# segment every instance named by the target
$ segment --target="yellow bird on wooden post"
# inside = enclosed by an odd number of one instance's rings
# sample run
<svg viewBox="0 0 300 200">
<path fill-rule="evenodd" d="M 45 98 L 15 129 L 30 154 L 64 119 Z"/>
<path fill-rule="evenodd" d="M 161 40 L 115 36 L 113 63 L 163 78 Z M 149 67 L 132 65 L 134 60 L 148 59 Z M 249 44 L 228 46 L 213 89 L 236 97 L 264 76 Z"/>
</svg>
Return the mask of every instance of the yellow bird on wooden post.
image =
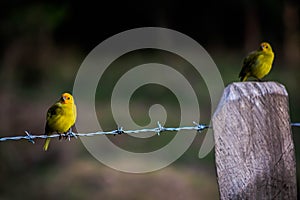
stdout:
<svg viewBox="0 0 300 200">
<path fill-rule="evenodd" d="M 72 134 L 72 127 L 75 123 L 77 114 L 76 107 L 74 100 L 72 95 L 68 93 L 63 93 L 60 99 L 53 105 L 48 109 L 46 119 L 45 134 L 48 135 L 55 133 L 61 134 L 64 133 Z M 43 148 L 46 152 L 47 151 L 49 146 L 50 140 L 48 137 L 45 141 Z"/>
<path fill-rule="evenodd" d="M 273 52 L 270 44 L 266 42 L 262 42 L 264 43 L 261 43 L 259 49 L 250 53 L 244 60 L 243 63 L 242 69 L 239 75 L 240 81 L 246 81 L 249 77 L 253 77 L 259 80 L 259 81 L 270 72 L 274 58 L 274 54 Z"/>
</svg>

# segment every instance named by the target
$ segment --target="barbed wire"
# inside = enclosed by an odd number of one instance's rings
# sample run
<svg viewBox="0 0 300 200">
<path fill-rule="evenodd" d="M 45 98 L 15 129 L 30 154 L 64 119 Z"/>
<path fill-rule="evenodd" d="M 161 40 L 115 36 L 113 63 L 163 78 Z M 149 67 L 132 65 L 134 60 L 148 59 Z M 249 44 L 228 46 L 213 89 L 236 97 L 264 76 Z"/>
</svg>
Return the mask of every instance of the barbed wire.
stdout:
<svg viewBox="0 0 300 200">
<path fill-rule="evenodd" d="M 0 142 L 9 141 L 15 141 L 24 139 L 34 144 L 34 139 L 41 139 L 61 137 L 68 138 L 69 140 L 73 137 L 77 138 L 78 137 L 88 137 L 100 135 L 107 135 L 128 134 L 133 134 L 149 132 L 153 132 L 157 134 L 158 135 L 163 132 L 172 132 L 186 130 L 195 130 L 198 132 L 200 132 L 206 129 L 211 128 L 211 126 L 204 124 L 199 124 L 195 122 L 192 123 L 196 126 L 187 126 L 174 128 L 170 127 L 164 127 L 159 123 L 161 122 L 157 122 L 158 127 L 154 128 L 150 128 L 135 130 L 123 130 L 123 127 L 119 127 L 118 129 L 110 131 L 100 131 L 92 133 L 75 133 L 71 131 L 71 132 L 61 134 L 43 135 L 34 135 L 27 131 L 25 131 L 26 135 L 22 136 L 4 137 L 0 138 Z"/>
<path fill-rule="evenodd" d="M 22 136 L 20 136 L 4 137 L 0 138 L 0 142 L 9 141 L 15 141 L 24 139 L 34 144 L 34 139 L 41 139 L 61 137 L 68 138 L 69 140 L 73 137 L 77 139 L 77 137 L 90 137 L 100 135 L 107 135 L 128 134 L 135 134 L 149 132 L 153 132 L 157 134 L 158 135 L 163 132 L 176 132 L 184 130 L 195 130 L 198 132 L 200 132 L 204 130 L 212 127 L 208 125 L 204 124 L 199 124 L 195 122 L 193 122 L 194 126 L 187 126 L 174 128 L 170 127 L 164 127 L 159 123 L 161 122 L 157 122 L 158 127 L 154 128 L 150 128 L 134 130 L 123 130 L 123 127 L 119 127 L 118 129 L 109 131 L 101 131 L 90 133 L 78 133 L 70 132 L 61 134 L 43 135 L 34 135 L 27 131 L 25 131 L 26 135 Z M 291 123 L 291 126 L 300 127 L 300 123 Z"/>
<path fill-rule="evenodd" d="M 292 126 L 300 127 L 300 123 L 291 123 L 291 127 Z"/>
</svg>

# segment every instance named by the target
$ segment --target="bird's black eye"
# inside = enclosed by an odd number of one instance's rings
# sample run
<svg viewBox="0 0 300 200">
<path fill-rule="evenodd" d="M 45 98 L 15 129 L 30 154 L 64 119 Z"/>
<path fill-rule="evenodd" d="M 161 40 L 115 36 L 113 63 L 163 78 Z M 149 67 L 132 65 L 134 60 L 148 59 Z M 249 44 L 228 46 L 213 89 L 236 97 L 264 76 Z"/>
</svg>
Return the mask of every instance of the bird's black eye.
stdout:
<svg viewBox="0 0 300 200">
<path fill-rule="evenodd" d="M 70 97 L 68 97 L 67 100 L 70 100 Z"/>
</svg>

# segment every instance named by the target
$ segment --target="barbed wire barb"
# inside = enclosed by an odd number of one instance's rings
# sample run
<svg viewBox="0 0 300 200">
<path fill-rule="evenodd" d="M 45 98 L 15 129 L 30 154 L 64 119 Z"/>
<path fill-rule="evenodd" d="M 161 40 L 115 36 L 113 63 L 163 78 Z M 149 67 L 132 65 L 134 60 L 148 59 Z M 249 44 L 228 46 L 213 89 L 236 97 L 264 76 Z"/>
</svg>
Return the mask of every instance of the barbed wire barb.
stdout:
<svg viewBox="0 0 300 200">
<path fill-rule="evenodd" d="M 40 135 L 35 135 L 31 134 L 28 130 L 24 131 L 26 135 L 22 136 L 20 136 L 4 137 L 0 138 L 0 142 L 9 141 L 15 141 L 24 139 L 34 144 L 35 143 L 34 139 L 41 139 L 52 138 L 61 137 L 68 138 L 69 141 L 71 138 L 84 137 L 89 137 L 99 135 L 106 135 L 127 134 L 135 134 L 149 132 L 153 132 L 157 134 L 159 137 L 162 132 L 176 132 L 184 130 L 191 130 L 189 131 L 195 130 L 199 132 L 212 127 L 205 124 L 199 124 L 195 122 L 192 123 L 196 126 L 187 126 L 174 128 L 170 127 L 163 127 L 159 121 L 157 123 L 157 127 L 155 128 L 150 128 L 135 130 L 124 130 L 123 127 L 119 127 L 115 130 L 109 131 L 100 131 L 92 133 L 75 133 L 71 131 L 70 131 L 66 133 L 60 134 L 44 135 L 46 134 Z"/>
<path fill-rule="evenodd" d="M 160 133 L 166 130 L 165 129 L 162 125 L 161 125 L 159 121 L 157 123 L 158 126 L 157 131 L 156 131 L 158 136 L 160 136 Z"/>
<path fill-rule="evenodd" d="M 200 132 L 208 128 L 212 128 L 213 127 L 203 124 L 199 124 L 193 121 L 193 125 L 194 123 L 197 127 L 198 128 L 197 131 Z"/>
<path fill-rule="evenodd" d="M 32 139 L 31 134 L 27 131 L 25 131 L 25 132 L 28 137 L 28 141 L 32 143 L 33 144 L 35 144 L 34 140 Z"/>
</svg>

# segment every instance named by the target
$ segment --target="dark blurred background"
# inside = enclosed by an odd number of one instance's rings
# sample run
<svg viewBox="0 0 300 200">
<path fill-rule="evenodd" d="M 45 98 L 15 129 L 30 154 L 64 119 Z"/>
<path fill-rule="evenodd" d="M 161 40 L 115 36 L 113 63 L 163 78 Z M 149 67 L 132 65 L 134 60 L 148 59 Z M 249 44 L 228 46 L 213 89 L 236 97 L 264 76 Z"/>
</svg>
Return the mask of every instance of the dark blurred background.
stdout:
<svg viewBox="0 0 300 200">
<path fill-rule="evenodd" d="M 123 2 L 107 1 L 96 4 L 86 1 L 77 2 L 69 1 L 29 1 L 25 2 L 14 0 L 0 2 L 0 81 L 0 137 L 18 135 L 24 135 L 24 130 L 28 130 L 36 134 L 43 134 L 46 111 L 59 97 L 62 92 L 72 90 L 77 71 L 87 54 L 102 41 L 120 32 L 134 28 L 151 26 L 166 27 L 186 34 L 201 44 L 213 58 L 222 75 L 225 85 L 237 80 L 243 57 L 249 52 L 256 49 L 261 41 L 270 42 L 276 55 L 272 71 L 265 79 L 279 82 L 285 85 L 289 93 L 291 121 L 300 122 L 299 86 L 300 82 L 300 14 L 298 1 L 261 0 L 250 1 L 246 0 L 238 1 L 204 1 L 193 3 L 186 1 L 137 1 Z M 218 199 L 218 192 L 213 151 L 204 159 L 199 159 L 197 155 L 205 133 L 197 135 L 193 144 L 183 156 L 170 166 L 159 171 L 146 174 L 127 174 L 113 170 L 103 165 L 90 155 L 79 140 L 64 141 L 52 140 L 48 153 L 42 151 L 43 140 L 37 140 L 35 146 L 26 141 L 4 142 L 0 143 L 0 199 L 116 199 Z M 137 94 L 138 106 L 130 105 L 134 113 L 142 116 L 139 110 L 143 110 L 143 102 L 148 105 L 152 103 L 145 88 L 144 93 Z M 300 161 L 300 128 L 292 128 L 296 150 L 296 159 Z M 97 95 L 98 112 L 108 113 L 109 103 L 105 97 Z M 137 145 L 143 139 L 131 141 L 126 136 L 117 136 L 111 139 L 127 148 L 124 144 Z M 112 129 L 116 127 L 113 121 L 102 116 L 99 120 L 106 129 Z M 203 113 L 201 109 L 202 123 L 209 123 L 210 115 L 209 109 L 203 108 Z M 152 145 L 172 139 L 171 135 L 146 143 Z M 204 99 L 199 106 L 206 107 L 210 103 Z M 140 117 L 140 124 L 147 123 L 148 118 Z M 170 100 L 170 108 L 171 113 L 174 100 Z M 142 143 L 145 149 L 152 149 Z M 105 96 L 105 92 L 97 91 Z M 300 162 L 297 167 L 299 173 Z"/>
</svg>

